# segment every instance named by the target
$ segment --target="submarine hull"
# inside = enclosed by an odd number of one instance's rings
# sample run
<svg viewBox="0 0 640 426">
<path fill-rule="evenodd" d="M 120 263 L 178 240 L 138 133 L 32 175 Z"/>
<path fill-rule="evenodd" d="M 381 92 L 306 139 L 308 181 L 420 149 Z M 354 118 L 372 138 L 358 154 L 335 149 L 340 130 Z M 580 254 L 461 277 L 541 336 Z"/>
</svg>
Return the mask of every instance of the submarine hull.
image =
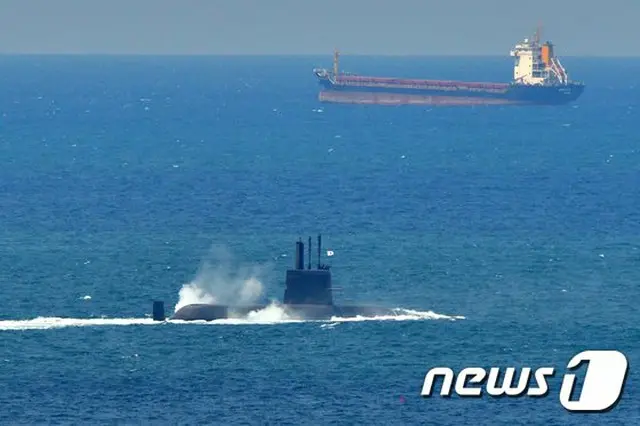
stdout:
<svg viewBox="0 0 640 426">
<path fill-rule="evenodd" d="M 345 318 L 362 317 L 397 316 L 396 310 L 382 307 L 371 306 L 335 305 L 333 298 L 332 275 L 329 266 L 321 263 L 322 241 L 318 234 L 318 246 L 317 269 L 311 269 L 311 236 L 308 244 L 309 256 L 306 270 L 304 244 L 301 239 L 296 244 L 294 268 L 286 271 L 286 277 L 284 295 L 280 308 L 284 310 L 284 314 L 293 320 L 328 320 L 335 317 Z M 269 305 L 254 305 L 234 306 L 218 304 L 189 304 L 179 309 L 170 319 L 176 320 L 191 321 L 211 321 L 223 319 L 239 319 L 246 318 L 252 314 L 265 309 Z M 161 301 L 154 301 L 153 318 L 160 321 L 164 320 L 164 308 Z"/>
<path fill-rule="evenodd" d="M 350 306 L 299 304 L 293 305 L 281 305 L 286 315 L 294 319 L 303 320 L 328 320 L 334 317 L 348 318 L 351 317 L 370 317 L 396 315 L 398 314 L 392 309 L 372 306 Z M 222 319 L 237 319 L 246 318 L 250 313 L 259 311 L 267 308 L 267 305 L 233 306 L 204 304 L 193 304 L 182 307 L 170 318 L 175 320 L 192 321 L 212 321 Z"/>
</svg>

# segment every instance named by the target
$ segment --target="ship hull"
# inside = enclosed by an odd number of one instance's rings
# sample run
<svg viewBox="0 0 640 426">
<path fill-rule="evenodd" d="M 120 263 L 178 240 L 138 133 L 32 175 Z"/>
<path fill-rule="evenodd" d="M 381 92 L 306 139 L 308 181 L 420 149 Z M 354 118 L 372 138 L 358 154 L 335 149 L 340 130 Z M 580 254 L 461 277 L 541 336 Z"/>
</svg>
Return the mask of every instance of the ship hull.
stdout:
<svg viewBox="0 0 640 426">
<path fill-rule="evenodd" d="M 317 97 L 321 102 L 338 103 L 392 105 L 563 105 L 574 101 L 580 97 L 584 89 L 583 84 L 571 83 L 566 85 L 552 86 L 530 86 L 526 85 L 486 83 L 487 88 L 483 87 L 483 83 L 471 83 L 459 82 L 452 85 L 450 81 L 438 88 L 438 82 L 429 82 L 424 89 L 415 85 L 389 84 L 368 85 L 343 83 L 336 84 L 328 79 L 318 79 L 322 89 Z"/>
<path fill-rule="evenodd" d="M 351 317 L 371 317 L 391 315 L 397 315 L 395 311 L 390 309 L 372 306 L 347 306 L 325 305 L 312 305 L 292 304 L 282 306 L 284 313 L 291 318 L 299 320 L 328 320 L 334 317 L 348 318 Z M 253 312 L 257 312 L 266 308 L 266 305 L 237 306 L 202 304 L 193 304 L 182 307 L 170 318 L 174 320 L 193 321 L 213 321 L 223 319 L 243 319 Z"/>
</svg>

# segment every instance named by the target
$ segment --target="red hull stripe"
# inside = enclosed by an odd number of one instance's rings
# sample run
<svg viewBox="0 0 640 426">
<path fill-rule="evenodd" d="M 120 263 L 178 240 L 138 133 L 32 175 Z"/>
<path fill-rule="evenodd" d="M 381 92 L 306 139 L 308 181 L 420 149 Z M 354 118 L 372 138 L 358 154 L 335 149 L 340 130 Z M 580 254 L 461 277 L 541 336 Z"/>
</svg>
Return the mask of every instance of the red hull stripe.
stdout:
<svg viewBox="0 0 640 426">
<path fill-rule="evenodd" d="M 389 84 L 396 85 L 419 86 L 435 86 L 448 87 L 471 88 L 504 89 L 508 88 L 510 84 L 504 83 L 472 82 L 441 80 L 404 79 L 392 78 L 357 76 L 351 76 L 339 75 L 336 81 L 339 85 L 348 85 L 351 83 L 355 83 L 359 85 L 370 83 L 373 84 Z"/>
<path fill-rule="evenodd" d="M 483 98 L 447 96 L 412 95 L 402 94 L 339 92 L 323 92 L 319 93 L 319 100 L 323 102 L 359 104 L 394 105 L 498 105 L 517 104 L 521 102 L 512 100 L 495 98 Z"/>
</svg>

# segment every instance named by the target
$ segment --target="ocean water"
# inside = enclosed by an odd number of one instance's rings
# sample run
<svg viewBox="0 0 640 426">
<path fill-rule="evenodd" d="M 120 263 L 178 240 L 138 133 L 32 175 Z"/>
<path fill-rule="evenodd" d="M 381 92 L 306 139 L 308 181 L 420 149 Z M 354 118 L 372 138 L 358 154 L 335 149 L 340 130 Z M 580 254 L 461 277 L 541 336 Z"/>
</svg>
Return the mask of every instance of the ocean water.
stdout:
<svg viewBox="0 0 640 426">
<path fill-rule="evenodd" d="M 563 59 L 572 77 L 586 81 L 587 90 L 575 104 L 559 107 L 393 107 L 319 104 L 311 68 L 330 64 L 330 57 L 146 57 L 6 56 L 0 58 L 0 285 L 0 421 L 4 424 L 502 424 L 640 424 L 640 332 L 638 327 L 640 296 L 640 59 Z M 153 300 L 164 300 L 169 314 L 177 304 L 203 297 L 275 300 L 282 298 L 285 270 L 293 265 L 294 241 L 321 233 L 333 256 L 322 259 L 332 265 L 337 302 L 377 304 L 406 310 L 400 318 L 290 322 L 275 305 L 249 319 L 208 324 L 153 323 L 149 318 Z M 433 367 L 475 367 L 555 367 L 547 397 L 420 397 L 425 374 Z M 605 414 L 569 413 L 557 399 L 562 379 L 572 355 L 591 349 L 620 350 L 627 356 L 630 371 L 619 405 Z M 354 58 L 343 58 L 343 67 L 355 72 L 416 77 L 505 81 L 511 78 L 510 58 Z"/>
</svg>

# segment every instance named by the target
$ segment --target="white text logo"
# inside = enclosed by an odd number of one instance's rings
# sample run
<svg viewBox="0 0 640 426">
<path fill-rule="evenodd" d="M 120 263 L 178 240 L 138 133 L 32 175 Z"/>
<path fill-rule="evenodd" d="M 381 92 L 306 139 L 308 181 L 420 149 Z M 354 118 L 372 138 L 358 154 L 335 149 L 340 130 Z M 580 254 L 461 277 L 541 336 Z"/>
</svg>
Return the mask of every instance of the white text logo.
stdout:
<svg viewBox="0 0 640 426">
<path fill-rule="evenodd" d="M 503 378 L 501 379 L 502 368 L 494 367 L 487 372 L 485 368 L 473 367 L 465 368 L 456 376 L 450 368 L 438 367 L 430 370 L 425 376 L 421 393 L 422 397 L 431 397 L 437 378 L 442 377 L 440 396 L 451 397 L 452 387 L 457 395 L 464 397 L 482 397 L 483 386 L 487 394 L 496 397 L 506 396 L 515 397 L 526 395 L 533 397 L 544 397 L 550 392 L 546 377 L 553 377 L 555 373 L 554 367 L 544 367 L 533 370 L 529 367 L 522 368 L 519 375 L 516 368 L 510 367 L 505 369 Z M 621 398 L 628 371 L 628 363 L 625 355 L 618 351 L 603 351 L 592 350 L 579 353 L 569 361 L 567 368 L 573 371 L 578 370 L 582 364 L 589 363 L 579 396 L 576 400 L 571 400 L 576 388 L 576 375 L 568 373 L 563 378 L 560 393 L 560 402 L 565 409 L 572 412 L 603 412 L 611 410 Z M 529 385 L 532 377 L 536 385 Z"/>
</svg>

